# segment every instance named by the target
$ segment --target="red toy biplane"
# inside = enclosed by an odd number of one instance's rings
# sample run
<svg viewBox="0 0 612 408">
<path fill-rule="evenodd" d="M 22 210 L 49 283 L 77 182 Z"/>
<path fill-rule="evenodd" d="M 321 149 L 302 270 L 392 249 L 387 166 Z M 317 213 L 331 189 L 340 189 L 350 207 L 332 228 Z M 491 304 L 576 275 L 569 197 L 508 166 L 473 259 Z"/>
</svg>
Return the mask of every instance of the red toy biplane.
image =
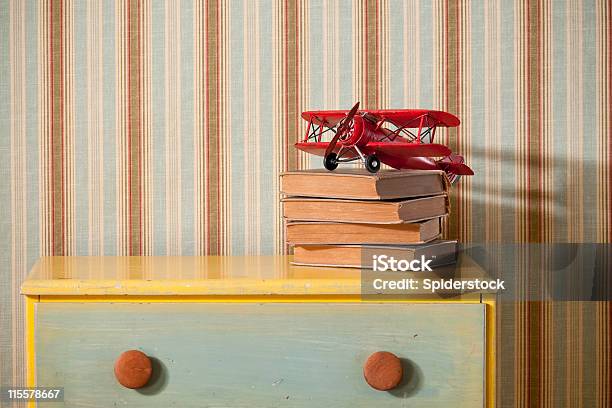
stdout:
<svg viewBox="0 0 612 408">
<path fill-rule="evenodd" d="M 455 154 L 445 145 L 433 143 L 437 127 L 457 127 L 460 122 L 457 117 L 447 112 L 428 110 L 359 110 L 359 101 L 350 110 L 310 111 L 302 112 L 302 118 L 308 122 L 305 138 L 301 141 L 295 144 L 296 148 L 306 152 L 324 157 L 324 167 L 331 171 L 337 168 L 337 164 L 361 160 L 369 172 L 376 173 L 380 168 L 380 162 L 397 169 L 444 170 L 452 184 L 463 175 L 474 175 L 473 171 L 465 164 L 462 156 Z M 323 141 L 325 133 L 334 136 L 328 141 Z"/>
</svg>

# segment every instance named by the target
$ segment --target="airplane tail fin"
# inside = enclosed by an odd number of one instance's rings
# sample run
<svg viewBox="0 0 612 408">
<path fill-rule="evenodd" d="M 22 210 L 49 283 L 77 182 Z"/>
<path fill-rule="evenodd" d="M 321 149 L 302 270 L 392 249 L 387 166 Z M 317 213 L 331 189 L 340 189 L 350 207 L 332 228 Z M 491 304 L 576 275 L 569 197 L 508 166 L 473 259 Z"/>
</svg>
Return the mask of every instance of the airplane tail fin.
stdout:
<svg viewBox="0 0 612 408">
<path fill-rule="evenodd" d="M 475 175 L 472 169 L 464 163 L 464 157 L 453 153 L 452 154 L 441 159 L 438 163 L 444 170 L 447 174 L 449 180 L 452 185 L 456 184 L 460 180 L 461 176 L 470 175 Z"/>
</svg>

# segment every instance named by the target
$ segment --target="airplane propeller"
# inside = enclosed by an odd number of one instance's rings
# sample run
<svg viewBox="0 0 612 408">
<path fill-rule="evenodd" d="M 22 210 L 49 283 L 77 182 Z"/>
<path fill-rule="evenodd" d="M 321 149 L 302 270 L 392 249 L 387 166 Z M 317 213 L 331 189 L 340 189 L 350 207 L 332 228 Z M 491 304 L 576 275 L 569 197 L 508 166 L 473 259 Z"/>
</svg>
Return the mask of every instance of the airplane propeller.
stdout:
<svg viewBox="0 0 612 408">
<path fill-rule="evenodd" d="M 324 157 L 328 157 L 330 153 L 332 153 L 338 141 L 350 128 L 350 124 L 358 110 L 360 102 L 357 102 L 351 109 L 345 117 L 343 118 L 338 127 L 336 133 L 332 139 L 329 143 L 325 153 Z"/>
</svg>

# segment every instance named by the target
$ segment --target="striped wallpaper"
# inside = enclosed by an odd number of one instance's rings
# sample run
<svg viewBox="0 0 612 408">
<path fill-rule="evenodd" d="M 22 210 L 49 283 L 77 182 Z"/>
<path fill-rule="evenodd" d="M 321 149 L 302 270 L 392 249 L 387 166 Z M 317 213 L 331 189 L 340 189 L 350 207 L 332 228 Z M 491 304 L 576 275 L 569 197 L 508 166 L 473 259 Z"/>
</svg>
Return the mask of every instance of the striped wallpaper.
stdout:
<svg viewBox="0 0 612 408">
<path fill-rule="evenodd" d="M 464 155 L 477 175 L 462 180 L 452 193 L 452 215 L 447 226 L 447 235 L 472 242 L 611 242 L 612 62 L 612 6 L 608 0 L 462 0 L 311 0 L 307 1 L 169 0 L 66 1 L 0 0 L 0 201 L 0 383 L 21 384 L 24 378 L 23 303 L 18 294 L 21 281 L 39 255 L 112 255 L 272 254 L 285 252 L 278 202 L 278 174 L 287 169 L 320 167 L 319 158 L 311 158 L 291 148 L 305 128 L 298 114 L 306 109 L 349 108 L 358 99 L 365 108 L 419 107 L 447 110 L 461 117 L 461 127 L 441 132 L 442 139 Z M 513 379 L 515 390 L 534 373 L 519 371 L 523 377 Z M 596 314 L 607 323 L 611 312 L 606 305 Z M 537 321 L 549 322 L 552 315 L 541 312 Z M 597 378 L 610 379 L 609 368 Z"/>
</svg>

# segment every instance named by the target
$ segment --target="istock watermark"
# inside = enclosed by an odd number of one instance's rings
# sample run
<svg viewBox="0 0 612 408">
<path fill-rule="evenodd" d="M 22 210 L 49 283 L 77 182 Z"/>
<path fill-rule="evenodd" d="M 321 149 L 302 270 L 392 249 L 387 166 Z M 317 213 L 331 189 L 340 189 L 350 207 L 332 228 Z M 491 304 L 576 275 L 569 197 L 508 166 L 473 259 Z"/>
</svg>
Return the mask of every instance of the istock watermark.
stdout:
<svg viewBox="0 0 612 408">
<path fill-rule="evenodd" d="M 470 243 L 441 251 L 442 247 L 426 247 L 427 251 L 420 247 L 363 247 L 361 260 L 361 293 L 368 301 L 383 298 L 443 297 L 493 295 L 498 302 L 543 301 L 612 301 L 612 245 L 592 243 L 551 244 L 535 243 L 524 244 L 518 243 Z"/>
<path fill-rule="evenodd" d="M 406 271 L 421 272 L 432 271 L 431 264 L 434 259 L 428 259 L 423 255 L 418 259 L 409 260 L 405 259 L 397 259 L 393 256 L 383 255 L 372 255 L 372 269 L 377 272 L 385 272 L 389 271 L 398 272 L 408 272 Z"/>
</svg>

